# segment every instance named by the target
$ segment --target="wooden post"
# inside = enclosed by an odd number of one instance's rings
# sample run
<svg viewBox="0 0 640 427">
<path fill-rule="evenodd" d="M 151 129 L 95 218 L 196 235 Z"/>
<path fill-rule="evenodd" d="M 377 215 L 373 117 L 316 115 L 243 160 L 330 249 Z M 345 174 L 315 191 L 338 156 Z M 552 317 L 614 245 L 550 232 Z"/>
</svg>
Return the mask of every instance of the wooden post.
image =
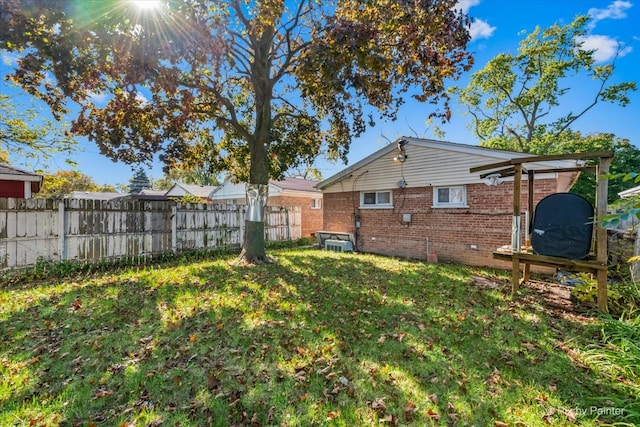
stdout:
<svg viewBox="0 0 640 427">
<path fill-rule="evenodd" d="M 607 209 L 608 187 L 608 179 L 604 177 L 609 171 L 613 158 L 611 157 L 601 157 L 599 165 L 596 170 L 597 177 L 596 198 L 596 219 L 595 223 L 596 229 L 596 258 L 597 262 L 605 265 L 605 268 L 597 270 L 598 295 L 597 302 L 599 311 L 604 312 L 608 312 L 607 303 L 607 270 L 606 266 L 608 261 L 607 240 L 607 233 L 605 229 L 602 225 L 602 218 L 606 215 Z"/>
<path fill-rule="evenodd" d="M 66 241 L 65 211 L 64 200 L 58 200 L 58 247 L 59 261 L 67 260 L 68 257 Z"/>
<path fill-rule="evenodd" d="M 178 252 L 177 241 L 177 206 L 174 204 L 171 208 L 171 215 L 170 217 L 171 221 L 170 225 L 171 229 L 171 249 L 174 254 Z"/>
<path fill-rule="evenodd" d="M 514 181 L 513 217 L 512 224 L 512 250 L 513 254 L 512 271 L 512 296 L 518 291 L 520 278 L 519 258 L 518 255 L 520 253 L 521 217 L 521 192 L 522 170 L 522 165 L 517 163 L 514 167 L 515 172 Z"/>
<path fill-rule="evenodd" d="M 533 217 L 534 203 L 534 176 L 535 172 L 532 170 L 527 171 L 528 179 L 528 211 L 527 220 L 525 226 L 525 247 L 529 248 L 531 245 L 531 222 Z M 525 263 L 524 269 L 523 280 L 524 284 L 530 280 L 530 274 L 531 266 L 529 263 Z"/>
</svg>

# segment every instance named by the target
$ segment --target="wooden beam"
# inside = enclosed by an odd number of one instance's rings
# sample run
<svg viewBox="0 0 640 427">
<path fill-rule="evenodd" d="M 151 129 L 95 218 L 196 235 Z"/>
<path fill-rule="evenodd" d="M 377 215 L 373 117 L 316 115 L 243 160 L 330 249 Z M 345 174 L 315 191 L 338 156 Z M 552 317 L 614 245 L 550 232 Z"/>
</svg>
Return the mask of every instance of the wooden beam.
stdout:
<svg viewBox="0 0 640 427">
<path fill-rule="evenodd" d="M 596 258 L 598 262 L 606 264 L 608 259 L 607 248 L 607 233 L 605 229 L 602 225 L 602 218 L 607 214 L 608 184 L 608 179 L 605 177 L 609 172 L 612 161 L 612 157 L 600 158 L 600 163 L 597 169 L 596 200 Z M 607 269 L 597 272 L 598 292 L 598 299 L 597 297 L 598 310 L 602 312 L 607 312 Z"/>
<path fill-rule="evenodd" d="M 493 258 L 502 261 L 512 261 L 514 257 L 518 258 L 519 262 L 524 262 L 536 265 L 559 268 L 565 268 L 572 271 L 578 271 L 595 273 L 599 271 L 606 271 L 608 265 L 600 263 L 596 260 L 574 260 L 528 253 L 523 253 L 513 254 L 501 251 L 493 252 Z"/>
<path fill-rule="evenodd" d="M 588 165 L 580 166 L 568 168 L 561 168 L 539 169 L 531 169 L 538 174 L 570 172 L 596 171 L 596 166 L 594 165 Z M 502 169 L 495 171 L 486 172 L 480 175 L 480 178 L 483 179 L 488 176 L 496 174 L 500 174 L 500 177 L 506 177 L 513 176 L 515 172 L 513 167 Z M 523 173 L 525 172 L 523 169 Z"/>
<path fill-rule="evenodd" d="M 470 168 L 470 172 L 473 173 L 486 170 L 501 168 L 519 164 L 561 160 L 574 160 L 602 158 L 613 158 L 613 151 L 598 151 L 600 152 L 575 153 L 552 155 L 535 156 L 516 158 L 506 161 L 498 162 L 486 165 Z"/>
<path fill-rule="evenodd" d="M 509 166 L 513 166 L 513 164 L 509 159 L 508 161 L 504 161 L 481 166 L 478 166 L 470 168 L 470 173 L 473 173 L 486 170 L 501 168 Z"/>
<path fill-rule="evenodd" d="M 521 250 L 521 243 L 520 239 L 521 235 L 521 194 L 522 172 L 522 165 L 519 164 L 515 166 L 513 205 L 512 232 L 512 251 L 518 254 Z M 518 290 L 520 277 L 519 260 L 516 256 L 512 261 L 512 295 L 515 295 Z"/>
<path fill-rule="evenodd" d="M 525 224 L 525 247 L 528 248 L 531 244 L 531 222 L 533 217 L 534 207 L 534 176 L 537 171 L 531 170 L 527 171 L 528 189 L 528 205 L 527 209 L 528 211 L 527 220 Z M 525 263 L 523 277 L 523 282 L 526 283 L 530 280 L 531 263 Z"/>
</svg>

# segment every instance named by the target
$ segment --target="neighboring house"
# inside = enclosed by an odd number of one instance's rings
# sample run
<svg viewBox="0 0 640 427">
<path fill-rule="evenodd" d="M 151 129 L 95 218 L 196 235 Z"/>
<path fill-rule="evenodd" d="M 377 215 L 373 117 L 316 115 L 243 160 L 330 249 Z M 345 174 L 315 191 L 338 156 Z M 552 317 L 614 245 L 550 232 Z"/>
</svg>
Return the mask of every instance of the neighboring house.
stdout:
<svg viewBox="0 0 640 427">
<path fill-rule="evenodd" d="M 492 254 L 497 248 L 511 243 L 513 200 L 513 178 L 481 178 L 479 173 L 470 173 L 470 168 L 527 156 L 526 154 L 485 148 L 462 144 L 414 138 L 401 138 L 322 182 L 316 187 L 322 190 L 325 212 L 323 230 L 352 233 L 355 238 L 355 250 L 418 259 L 427 259 L 427 250 L 439 260 L 475 265 L 505 267 L 504 263 L 494 260 Z M 549 194 L 568 191 L 576 176 L 575 172 L 537 174 L 534 183 L 535 204 Z M 559 161 L 528 165 L 530 170 L 574 166 L 576 161 Z M 529 211 L 526 188 L 523 184 L 522 199 L 522 211 Z"/>
<path fill-rule="evenodd" d="M 211 194 L 219 187 L 213 186 L 207 186 L 191 184 L 187 184 L 175 183 L 164 195 L 170 198 L 180 198 L 184 196 L 190 195 L 194 196 L 199 197 L 203 199 L 203 203 L 207 203 L 212 201 Z"/>
<path fill-rule="evenodd" d="M 150 196 L 156 196 L 160 197 L 161 196 L 165 196 L 167 192 L 167 190 L 161 190 L 151 189 L 147 188 L 140 191 L 139 195 Z"/>
<path fill-rule="evenodd" d="M 617 193 L 619 197 L 625 199 L 625 198 L 629 198 L 637 195 L 640 194 L 640 186 L 636 186 L 622 191 Z"/>
<path fill-rule="evenodd" d="M 0 197 L 13 198 L 31 198 L 35 193 L 39 192 L 43 182 L 43 176 L 38 174 L 19 169 L 9 165 L 4 164 L 0 164 Z"/>
<path fill-rule="evenodd" d="M 72 199 L 77 199 L 96 200 L 107 201 L 120 198 L 129 195 L 125 193 L 113 192 L 105 192 L 83 191 L 72 191 L 67 198 Z"/>
<path fill-rule="evenodd" d="M 301 210 L 301 232 L 303 237 L 313 236 L 315 232 L 322 229 L 323 223 L 323 194 L 315 186 L 320 182 L 313 180 L 307 180 L 301 177 L 286 177 L 281 181 L 269 181 L 268 200 L 268 206 L 299 206 Z M 218 203 L 246 204 L 246 184 L 234 184 L 228 180 L 212 193 L 212 199 Z"/>
</svg>

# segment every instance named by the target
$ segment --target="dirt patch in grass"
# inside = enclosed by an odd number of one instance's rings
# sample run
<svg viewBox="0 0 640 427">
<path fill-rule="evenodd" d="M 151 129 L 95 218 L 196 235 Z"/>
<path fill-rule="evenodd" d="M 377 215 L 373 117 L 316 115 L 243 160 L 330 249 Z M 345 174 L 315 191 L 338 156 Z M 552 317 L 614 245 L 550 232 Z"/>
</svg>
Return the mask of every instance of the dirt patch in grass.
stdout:
<svg viewBox="0 0 640 427">
<path fill-rule="evenodd" d="M 588 321 L 587 313 L 584 305 L 578 305 L 572 296 L 570 287 L 565 286 L 540 279 L 532 280 L 521 286 L 520 294 L 515 298 L 530 298 L 535 295 L 543 307 L 545 312 L 553 317 L 564 318 L 570 317 L 572 320 L 581 319 Z M 473 276 L 473 283 L 480 287 L 498 290 L 506 294 L 511 293 L 511 283 L 507 280 L 496 277 L 478 276 Z"/>
</svg>

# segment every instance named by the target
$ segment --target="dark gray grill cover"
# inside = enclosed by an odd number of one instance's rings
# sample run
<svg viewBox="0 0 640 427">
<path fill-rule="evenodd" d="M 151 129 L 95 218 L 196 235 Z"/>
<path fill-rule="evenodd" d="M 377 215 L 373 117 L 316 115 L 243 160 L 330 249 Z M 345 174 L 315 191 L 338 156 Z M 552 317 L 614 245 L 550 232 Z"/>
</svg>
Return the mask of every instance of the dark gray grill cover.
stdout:
<svg viewBox="0 0 640 427">
<path fill-rule="evenodd" d="M 557 193 L 546 197 L 539 202 L 535 210 L 532 226 L 531 244 L 535 253 L 542 255 L 560 257 L 570 259 L 582 259 L 588 256 L 591 246 L 594 210 L 590 203 L 580 195 L 569 193 Z"/>
</svg>

